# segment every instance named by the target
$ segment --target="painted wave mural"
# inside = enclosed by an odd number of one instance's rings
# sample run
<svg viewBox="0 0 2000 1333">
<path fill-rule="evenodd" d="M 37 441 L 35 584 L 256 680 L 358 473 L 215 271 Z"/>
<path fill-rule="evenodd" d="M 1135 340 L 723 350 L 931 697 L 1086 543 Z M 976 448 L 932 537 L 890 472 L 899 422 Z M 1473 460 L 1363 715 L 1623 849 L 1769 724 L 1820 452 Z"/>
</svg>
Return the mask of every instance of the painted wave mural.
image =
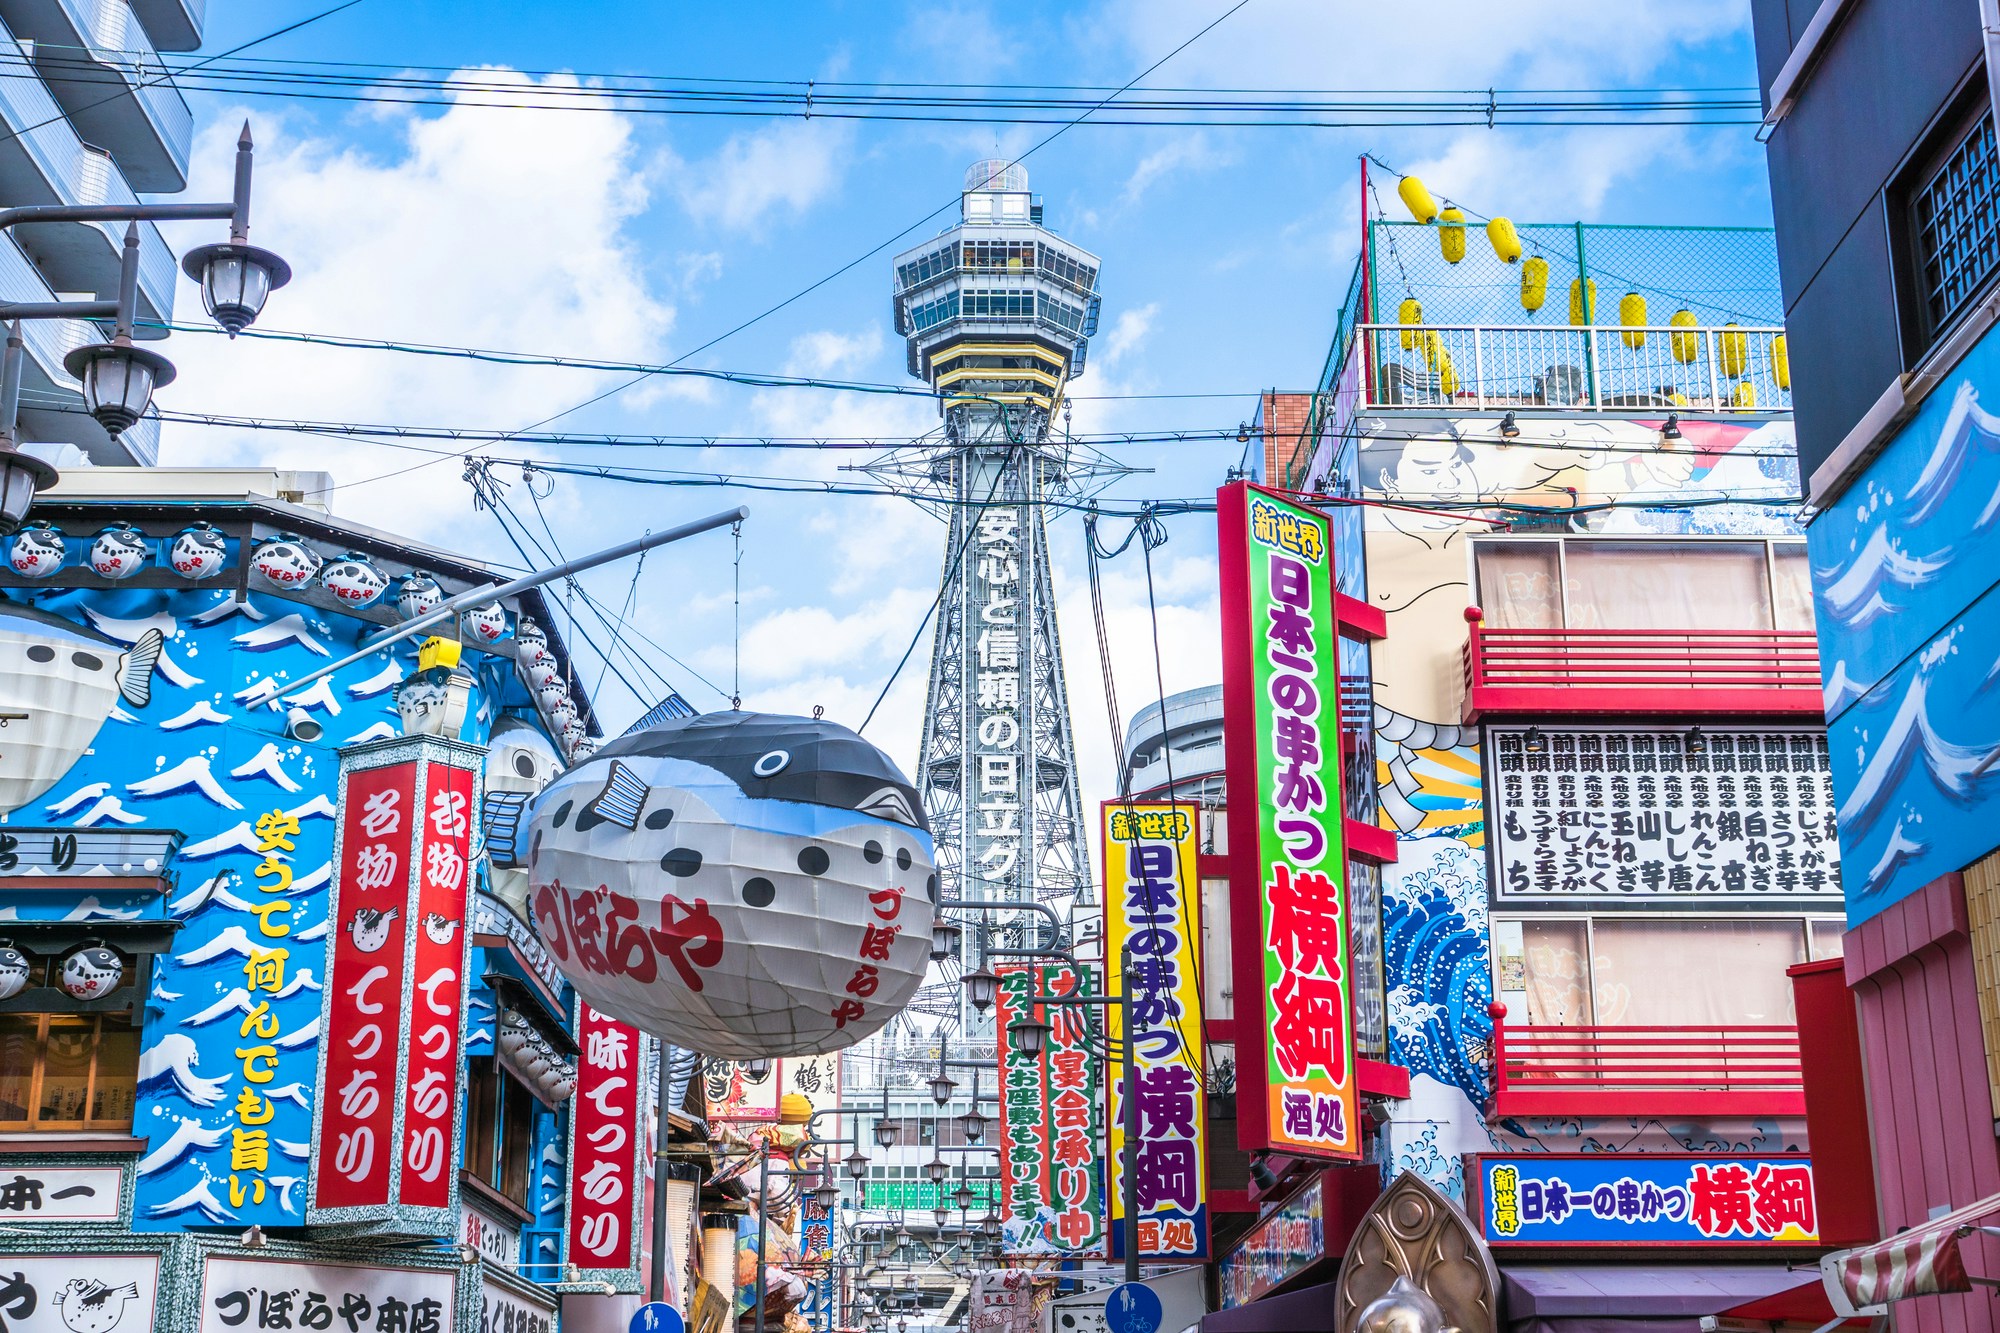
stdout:
<svg viewBox="0 0 2000 1333">
<path fill-rule="evenodd" d="M 156 959 L 145 1018 L 134 1132 L 150 1142 L 136 1169 L 134 1228 L 175 1232 L 190 1226 L 296 1226 L 303 1221 L 327 920 L 339 745 L 398 731 L 389 689 L 414 663 L 414 644 L 374 655 L 344 669 L 296 701 L 324 726 L 324 741 L 306 745 L 283 735 L 283 714 L 259 706 L 291 680 L 354 648 L 372 625 L 254 593 L 239 604 L 227 590 L 102 588 L 37 591 L 32 605 L 131 646 L 157 630 L 161 643 L 148 703 L 115 707 L 95 741 L 47 791 L 4 819 L 8 824 L 171 828 L 185 835 L 165 901 L 89 903 L 91 912 L 149 911 L 181 921 L 167 952 Z M 298 825 L 287 853 L 292 910 L 268 912 L 282 939 L 259 929 L 259 913 L 273 898 L 258 889 L 259 822 L 275 812 Z M 267 1144 L 237 1143 L 235 1105 L 248 1090 L 270 1104 Z M 250 975 L 282 947 L 282 978 Z M 263 1081 L 250 1082 L 240 1050 L 268 1049 L 255 1063 Z M 482 700 L 491 700 L 498 676 L 481 680 Z"/>
<path fill-rule="evenodd" d="M 1842 801 L 1839 813 L 1849 923 L 1857 925 L 1941 875 L 1961 868 L 2000 844 L 2000 821 L 1969 817 L 2000 793 L 2000 614 L 1989 603 L 2000 556 L 2000 412 L 1982 398 L 1980 384 L 2000 383 L 2000 340 L 1989 335 L 1965 358 L 1951 382 L 1933 393 L 1891 447 L 1809 530 L 1831 758 Z"/>
</svg>

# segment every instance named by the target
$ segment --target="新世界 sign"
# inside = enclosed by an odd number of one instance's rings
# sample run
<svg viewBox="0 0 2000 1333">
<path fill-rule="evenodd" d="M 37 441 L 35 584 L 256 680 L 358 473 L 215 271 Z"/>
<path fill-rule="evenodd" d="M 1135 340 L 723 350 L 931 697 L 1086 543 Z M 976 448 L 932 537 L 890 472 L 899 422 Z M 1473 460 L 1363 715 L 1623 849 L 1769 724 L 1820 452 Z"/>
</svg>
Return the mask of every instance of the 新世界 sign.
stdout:
<svg viewBox="0 0 2000 1333">
<path fill-rule="evenodd" d="M 1341 789 L 1337 639 L 1330 521 L 1326 515 L 1243 483 L 1218 491 L 1222 591 L 1224 692 L 1233 947 L 1237 993 L 1239 1143 L 1247 1150 L 1271 1149 L 1325 1159 L 1358 1159 L 1361 1154 L 1348 933 L 1348 897 Z"/>
<path fill-rule="evenodd" d="M 1136 1185 L 1138 1252 L 1145 1259 L 1202 1261 L 1208 1254 L 1204 1018 L 1199 981 L 1200 906 L 1196 875 L 1198 805 L 1108 801 L 1103 808 L 1103 861 L 1106 890 L 1106 958 L 1112 969 L 1112 991 L 1126 998 L 1106 1013 L 1113 1050 L 1129 1037 L 1135 1058 L 1139 1125 Z M 1125 1132 L 1122 1067 L 1107 1081 L 1108 1195 L 1116 1217 L 1123 1217 Z M 1123 1245 L 1123 1230 L 1113 1230 L 1114 1244 Z M 1121 971 L 1129 948 L 1131 971 Z"/>
<path fill-rule="evenodd" d="M 1817 1212 L 1811 1163 L 1805 1156 L 1721 1157 L 1656 1154 L 1525 1154 L 1477 1157 L 1467 1174 L 1477 1198 L 1467 1201 L 1487 1242 L 1497 1245 L 1808 1245 L 1817 1241 Z"/>
</svg>

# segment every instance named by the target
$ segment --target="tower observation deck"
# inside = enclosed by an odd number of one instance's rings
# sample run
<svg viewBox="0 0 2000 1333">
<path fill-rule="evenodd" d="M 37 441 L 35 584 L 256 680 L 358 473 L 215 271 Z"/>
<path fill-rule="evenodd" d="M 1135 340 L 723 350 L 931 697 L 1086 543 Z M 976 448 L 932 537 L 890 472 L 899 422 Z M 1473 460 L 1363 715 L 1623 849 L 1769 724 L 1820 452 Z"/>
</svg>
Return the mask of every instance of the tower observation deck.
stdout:
<svg viewBox="0 0 2000 1333">
<path fill-rule="evenodd" d="M 1073 497 L 1078 479 L 1105 471 L 1051 436 L 1052 417 L 1069 382 L 1082 372 L 1099 311 L 1097 257 L 1047 230 L 1023 167 L 996 160 L 976 162 L 966 173 L 959 224 L 894 259 L 894 327 L 907 339 L 909 372 L 939 391 L 943 438 L 870 466 L 879 475 L 892 475 L 945 515 L 948 525 L 925 722 L 916 776 L 935 835 L 943 892 L 962 899 L 1040 901 L 1063 909 L 1091 881 L 1046 541 L 1046 503 Z"/>
</svg>

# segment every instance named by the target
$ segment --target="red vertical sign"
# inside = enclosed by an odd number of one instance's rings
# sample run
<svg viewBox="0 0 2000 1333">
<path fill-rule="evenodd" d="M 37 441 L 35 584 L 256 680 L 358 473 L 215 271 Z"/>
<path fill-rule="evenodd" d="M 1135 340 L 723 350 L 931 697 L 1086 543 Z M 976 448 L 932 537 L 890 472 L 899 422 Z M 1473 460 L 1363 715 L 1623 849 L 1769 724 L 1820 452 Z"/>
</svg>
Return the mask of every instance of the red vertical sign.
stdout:
<svg viewBox="0 0 2000 1333">
<path fill-rule="evenodd" d="M 344 779 L 336 878 L 332 892 L 333 933 L 328 951 L 325 1014 L 312 1206 L 322 1209 L 388 1205 L 396 1146 L 393 1142 L 406 951 L 406 915 L 411 858 L 416 844 L 415 794 L 418 764 L 411 762 L 351 771 Z"/>
<path fill-rule="evenodd" d="M 570 1146 L 568 1161 L 566 1262 L 581 1270 L 619 1270 L 637 1280 L 641 1130 L 642 1038 L 637 1028 L 612 1018 L 579 1000 L 576 1036 L 581 1049 L 576 1090 L 571 1105 Z"/>
<path fill-rule="evenodd" d="M 474 774 L 468 769 L 427 762 L 413 912 L 411 959 L 413 1005 L 408 1018 L 411 1036 L 402 1124 L 403 1169 L 399 1183 L 399 1203 L 416 1207 L 451 1208 L 454 1147 L 458 1134 L 456 1091 L 464 1022 L 463 1008 L 468 941 L 470 824 Z"/>
</svg>

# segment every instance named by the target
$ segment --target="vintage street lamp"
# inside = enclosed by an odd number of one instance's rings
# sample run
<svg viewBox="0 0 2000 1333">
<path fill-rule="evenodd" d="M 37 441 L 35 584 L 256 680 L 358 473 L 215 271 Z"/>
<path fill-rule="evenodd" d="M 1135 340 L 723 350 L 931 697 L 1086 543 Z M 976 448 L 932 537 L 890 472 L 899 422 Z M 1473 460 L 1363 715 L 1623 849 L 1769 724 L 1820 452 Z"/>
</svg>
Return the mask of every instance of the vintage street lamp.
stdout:
<svg viewBox="0 0 2000 1333">
<path fill-rule="evenodd" d="M 953 1196 L 957 1206 L 962 1210 L 968 1210 L 975 1200 L 975 1193 L 968 1184 L 962 1181 Z"/>
<path fill-rule="evenodd" d="M 964 1137 L 968 1144 L 980 1144 L 983 1140 L 988 1119 L 977 1108 L 976 1104 L 959 1118 Z"/>
<path fill-rule="evenodd" d="M 831 1211 L 839 1201 L 840 1193 L 839 1187 L 828 1178 L 812 1191 L 815 1201 L 822 1210 Z"/>
<path fill-rule="evenodd" d="M 957 955 L 962 942 L 963 928 L 956 922 L 940 916 L 934 920 L 931 930 L 931 958 L 935 961 L 942 961 Z"/>
<path fill-rule="evenodd" d="M 935 1102 L 940 1107 L 948 1105 L 957 1084 L 941 1070 L 928 1082 Z"/>
<path fill-rule="evenodd" d="M 926 1165 L 926 1173 L 933 1184 L 942 1185 L 949 1176 L 951 1167 L 940 1157 L 936 1157 Z"/>
<path fill-rule="evenodd" d="M 873 1126 L 873 1135 L 877 1145 L 885 1149 L 895 1146 L 897 1130 L 894 1122 L 886 1117 L 877 1119 Z"/>
<path fill-rule="evenodd" d="M 870 1158 L 864 1153 L 858 1150 L 845 1157 L 844 1163 L 851 1178 L 858 1180 L 865 1178 L 870 1164 Z"/>
<path fill-rule="evenodd" d="M 1048 1022 L 1028 1016 L 1009 1025 L 1008 1031 L 1018 1050 L 1026 1056 L 1035 1057 L 1043 1053 L 1052 1030 Z"/>
<path fill-rule="evenodd" d="M 964 973 L 961 979 L 967 991 L 970 1002 L 976 1011 L 983 1013 L 994 1004 L 999 978 L 983 963 L 976 970 Z"/>
<path fill-rule="evenodd" d="M 136 223 L 151 220 L 228 219 L 231 224 L 229 245 L 200 247 L 188 256 L 189 272 L 221 298 L 207 303 L 210 311 L 232 336 L 255 318 L 269 292 L 289 280 L 290 272 L 282 258 L 247 244 L 252 153 L 247 121 L 238 144 L 234 198 L 228 203 L 140 203 L 35 205 L 0 209 L 0 231 L 27 222 L 127 222 L 116 301 L 0 302 L 0 319 L 14 325 L 12 345 L 18 347 L 18 321 L 36 319 L 112 320 L 114 333 L 108 343 L 73 348 L 62 360 L 66 371 L 80 381 L 85 408 L 113 438 L 128 430 L 145 414 L 154 390 L 172 381 L 176 370 L 165 357 L 134 345 L 140 239 Z M 0 383 L 0 532 L 17 529 L 37 494 L 59 479 L 55 468 L 18 452 L 19 355 L 13 352 L 8 371 L 12 384 Z"/>
</svg>

